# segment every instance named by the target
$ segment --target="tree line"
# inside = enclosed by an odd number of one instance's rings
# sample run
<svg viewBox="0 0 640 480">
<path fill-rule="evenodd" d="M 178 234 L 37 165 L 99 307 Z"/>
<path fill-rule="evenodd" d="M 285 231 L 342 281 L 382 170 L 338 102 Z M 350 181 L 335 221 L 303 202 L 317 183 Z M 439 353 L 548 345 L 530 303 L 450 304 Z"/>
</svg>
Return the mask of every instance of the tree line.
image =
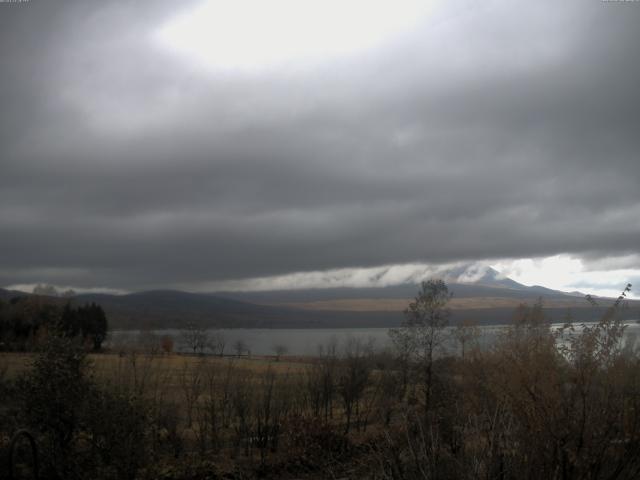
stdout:
<svg viewBox="0 0 640 480">
<path fill-rule="evenodd" d="M 32 350 L 45 341 L 50 331 L 56 330 L 66 337 L 78 339 L 89 348 L 95 351 L 100 350 L 108 331 L 108 320 L 102 307 L 92 302 L 84 305 L 72 306 L 68 301 L 64 304 L 37 296 L 14 297 L 8 301 L 0 301 L 0 350 L 12 351 L 27 351 Z"/>
</svg>

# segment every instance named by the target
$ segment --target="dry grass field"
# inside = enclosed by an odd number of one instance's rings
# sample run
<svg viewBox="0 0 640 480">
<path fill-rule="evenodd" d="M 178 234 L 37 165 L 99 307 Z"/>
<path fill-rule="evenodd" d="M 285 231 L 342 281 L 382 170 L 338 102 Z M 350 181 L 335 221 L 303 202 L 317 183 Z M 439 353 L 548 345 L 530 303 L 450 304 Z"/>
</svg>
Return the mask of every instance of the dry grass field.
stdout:
<svg viewBox="0 0 640 480">
<path fill-rule="evenodd" d="M 328 300 L 305 302 L 281 303 L 276 305 L 315 311 L 342 311 L 365 312 L 381 311 L 390 312 L 401 312 L 409 306 L 411 299 L 382 299 L 355 298 L 351 299 Z M 523 299 L 502 297 L 477 297 L 457 298 L 453 297 L 448 305 L 452 310 L 463 309 L 516 308 L 523 303 Z M 545 307 L 554 308 L 578 308 L 588 306 L 582 297 L 546 300 Z"/>
<path fill-rule="evenodd" d="M 152 370 L 156 374 L 160 372 L 169 372 L 169 378 L 174 377 L 179 372 L 185 369 L 195 368 L 199 365 L 206 365 L 216 368 L 223 368 L 231 364 L 236 368 L 243 371 L 249 371 L 256 374 L 262 374 L 270 370 L 277 374 L 298 374 L 305 371 L 309 363 L 309 359 L 304 357 L 282 357 L 278 362 L 274 357 L 266 356 L 258 356 L 244 357 L 228 356 L 222 357 L 209 355 L 205 356 L 184 354 L 154 355 L 138 353 L 134 354 L 101 353 L 88 355 L 88 359 L 98 379 L 109 379 L 133 368 Z M 35 357 L 35 353 L 8 352 L 0 352 L 0 374 L 4 374 L 7 379 L 14 379 L 29 369 Z"/>
</svg>

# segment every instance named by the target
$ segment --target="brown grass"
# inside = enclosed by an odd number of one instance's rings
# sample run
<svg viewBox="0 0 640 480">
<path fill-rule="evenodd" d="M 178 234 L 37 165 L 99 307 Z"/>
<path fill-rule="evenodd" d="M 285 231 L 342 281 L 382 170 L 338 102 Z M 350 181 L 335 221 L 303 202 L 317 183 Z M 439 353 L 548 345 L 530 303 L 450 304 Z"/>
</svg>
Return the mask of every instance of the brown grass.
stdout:
<svg viewBox="0 0 640 480">
<path fill-rule="evenodd" d="M 407 308 L 412 299 L 356 299 L 344 299 L 304 302 L 282 303 L 276 305 L 316 311 L 345 311 L 364 312 L 371 311 L 400 312 Z M 526 300 L 516 298 L 496 297 L 478 297 L 454 298 L 447 304 L 452 310 L 462 309 L 516 308 Z M 545 307 L 558 307 L 562 308 L 577 307 L 585 307 L 589 306 L 582 297 L 559 299 L 548 300 L 544 302 Z"/>
<path fill-rule="evenodd" d="M 263 373 L 270 369 L 278 374 L 290 373 L 294 374 L 303 372 L 307 368 L 309 359 L 304 357 L 281 357 L 280 362 L 269 356 L 231 357 L 187 355 L 181 354 L 159 355 L 136 354 L 138 365 L 141 369 L 148 364 L 156 371 L 161 370 L 173 372 L 178 372 L 187 367 L 194 367 L 200 362 L 204 360 L 210 365 L 223 367 L 230 362 L 237 368 L 259 374 Z M 98 378 L 103 377 L 108 377 L 131 366 L 131 356 L 112 353 L 88 354 L 90 361 Z M 0 372 L 5 372 L 7 378 L 12 379 L 29 370 L 36 353 L 0 352 Z"/>
</svg>

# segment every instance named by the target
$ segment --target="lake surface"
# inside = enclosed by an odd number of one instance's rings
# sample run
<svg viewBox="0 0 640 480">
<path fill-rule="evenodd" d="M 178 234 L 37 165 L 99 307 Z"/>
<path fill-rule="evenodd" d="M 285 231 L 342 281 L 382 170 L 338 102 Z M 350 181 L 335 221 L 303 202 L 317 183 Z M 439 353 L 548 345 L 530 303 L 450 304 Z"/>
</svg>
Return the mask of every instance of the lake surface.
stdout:
<svg viewBox="0 0 640 480">
<path fill-rule="evenodd" d="M 363 342 L 372 342 L 374 349 L 381 350 L 391 347 L 391 342 L 387 328 L 358 328 L 330 329 L 220 329 L 207 331 L 207 335 L 211 340 L 217 333 L 223 336 L 226 344 L 224 352 L 230 354 L 234 353 L 234 346 L 238 341 L 242 341 L 250 353 L 256 355 L 274 355 L 276 346 L 280 345 L 285 347 L 288 355 L 316 355 L 321 347 L 325 348 L 331 344 L 337 344 L 339 352 L 350 339 L 357 339 Z M 184 339 L 184 331 L 177 329 L 167 329 L 150 332 L 130 331 L 112 331 L 108 340 L 108 345 L 134 344 L 144 342 L 144 338 L 153 335 L 161 336 L 170 335 L 174 341 L 174 351 L 185 352 L 190 350 Z M 478 326 L 479 334 L 478 342 L 483 346 L 491 345 L 500 333 L 509 327 L 502 326 Z M 635 342 L 640 334 L 640 325 L 635 321 L 628 321 L 625 333 L 625 342 Z M 447 348 L 455 353 L 456 346 L 452 340 Z M 558 328 L 563 324 L 553 324 L 552 327 Z M 454 329 L 448 328 L 449 332 Z"/>
</svg>

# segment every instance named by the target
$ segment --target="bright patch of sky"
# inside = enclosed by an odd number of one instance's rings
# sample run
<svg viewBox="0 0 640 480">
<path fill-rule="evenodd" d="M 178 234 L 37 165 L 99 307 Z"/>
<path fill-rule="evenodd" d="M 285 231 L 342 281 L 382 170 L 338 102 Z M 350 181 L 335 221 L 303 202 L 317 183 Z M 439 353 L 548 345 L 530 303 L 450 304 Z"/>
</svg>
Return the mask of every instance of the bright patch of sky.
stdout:
<svg viewBox="0 0 640 480">
<path fill-rule="evenodd" d="M 637 290 L 640 286 L 640 269 L 637 255 L 604 258 L 596 260 L 586 260 L 568 255 L 555 255 L 547 257 L 497 261 L 492 263 L 492 267 L 499 271 L 504 275 L 518 282 L 529 286 L 538 285 L 557 290 L 569 292 L 574 291 L 609 297 L 617 297 L 625 287 L 627 283 L 636 284 L 636 289 L 632 288 L 630 298 L 640 298 Z M 630 268 L 635 264 L 637 268 Z"/>
<path fill-rule="evenodd" d="M 214 70 L 223 69 L 259 69 L 302 60 L 308 63 L 333 57 L 351 54 L 369 49 L 408 29 L 428 13 L 432 2 L 420 0 L 351 0 L 347 2 L 336 0 L 325 0 L 321 2 L 309 0 L 237 0 L 232 2 L 217 0 L 208 0 L 172 18 L 156 32 L 155 39 L 161 47 L 189 59 L 195 64 Z"/>
</svg>

